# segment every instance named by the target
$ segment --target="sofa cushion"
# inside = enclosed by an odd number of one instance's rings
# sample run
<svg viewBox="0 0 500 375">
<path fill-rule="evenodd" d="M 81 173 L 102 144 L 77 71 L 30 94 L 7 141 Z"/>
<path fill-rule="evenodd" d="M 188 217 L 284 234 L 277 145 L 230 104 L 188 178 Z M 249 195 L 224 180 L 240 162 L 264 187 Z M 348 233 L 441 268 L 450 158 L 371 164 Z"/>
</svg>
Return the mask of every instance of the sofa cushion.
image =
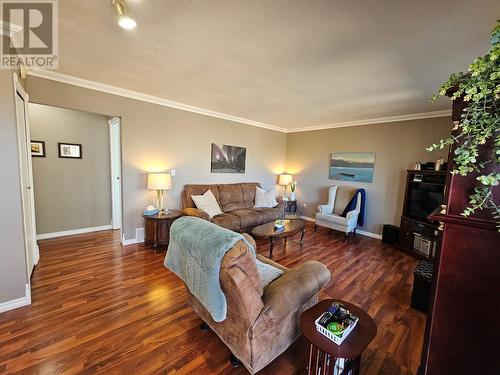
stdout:
<svg viewBox="0 0 500 375">
<path fill-rule="evenodd" d="M 220 203 L 223 211 L 226 212 L 232 211 L 236 209 L 244 208 L 244 201 L 243 192 L 240 184 L 222 184 L 217 186 L 219 191 L 220 199 Z"/>
<path fill-rule="evenodd" d="M 342 215 L 343 212 L 346 207 L 353 197 L 357 189 L 356 187 L 346 186 L 339 186 L 336 193 L 334 210 L 333 213 L 337 215 Z"/>
<path fill-rule="evenodd" d="M 271 208 L 277 206 L 278 203 L 276 199 L 276 192 L 275 188 L 273 188 L 267 191 L 264 190 L 259 187 L 256 187 L 255 202 L 254 208 Z"/>
<path fill-rule="evenodd" d="M 255 209 L 246 209 L 242 208 L 244 209 L 239 209 L 231 211 L 230 214 L 234 215 L 239 217 L 240 221 L 240 230 L 251 227 L 254 227 L 264 223 L 265 217 L 259 210 Z"/>
<path fill-rule="evenodd" d="M 260 188 L 262 186 L 258 183 L 241 183 L 242 193 L 243 191 L 244 208 L 253 208 L 254 206 L 256 190 L 256 186 Z"/>
<path fill-rule="evenodd" d="M 200 195 L 192 195 L 191 198 L 195 203 L 197 208 L 207 213 L 209 216 L 211 218 L 222 213 L 220 209 L 219 205 L 214 195 L 209 188 L 204 194 Z"/>
<path fill-rule="evenodd" d="M 240 231 L 240 220 L 238 216 L 232 215 L 228 213 L 223 213 L 213 217 L 211 221 L 213 223 L 230 230 L 238 232 Z"/>
<path fill-rule="evenodd" d="M 266 223 L 274 221 L 281 218 L 282 214 L 282 212 L 280 208 L 259 208 L 254 210 L 257 211 L 261 214 L 263 219 L 262 223 Z"/>
<path fill-rule="evenodd" d="M 220 207 L 220 202 L 219 193 L 217 185 L 202 184 L 204 185 L 186 185 L 182 194 L 182 200 L 183 208 L 196 208 L 195 204 L 191 197 L 193 195 L 200 195 L 204 194 L 207 190 L 211 190 L 215 197 Z"/>
</svg>

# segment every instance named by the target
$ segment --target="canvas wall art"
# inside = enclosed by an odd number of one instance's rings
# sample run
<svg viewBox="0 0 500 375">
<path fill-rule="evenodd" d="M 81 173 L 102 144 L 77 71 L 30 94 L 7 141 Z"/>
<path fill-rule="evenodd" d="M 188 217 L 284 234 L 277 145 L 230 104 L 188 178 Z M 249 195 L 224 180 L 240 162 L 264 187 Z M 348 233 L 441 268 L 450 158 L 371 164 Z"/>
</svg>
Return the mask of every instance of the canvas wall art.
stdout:
<svg viewBox="0 0 500 375">
<path fill-rule="evenodd" d="M 341 153 L 332 153 L 330 157 L 329 179 L 335 180 L 361 182 L 371 183 L 373 180 L 375 157 L 375 153 L 371 152 L 343 152 Z"/>
<path fill-rule="evenodd" d="M 216 144 L 212 143 L 211 150 L 211 173 L 237 173 L 241 174 L 245 173 L 246 157 L 246 148 L 242 147 L 226 145 Z"/>
<path fill-rule="evenodd" d="M 68 158 L 81 159 L 82 157 L 82 145 L 80 144 L 64 143 L 58 143 L 58 154 L 59 158 Z"/>
<path fill-rule="evenodd" d="M 31 156 L 34 157 L 46 157 L 46 153 L 45 142 L 43 141 L 39 141 L 31 140 Z"/>
</svg>

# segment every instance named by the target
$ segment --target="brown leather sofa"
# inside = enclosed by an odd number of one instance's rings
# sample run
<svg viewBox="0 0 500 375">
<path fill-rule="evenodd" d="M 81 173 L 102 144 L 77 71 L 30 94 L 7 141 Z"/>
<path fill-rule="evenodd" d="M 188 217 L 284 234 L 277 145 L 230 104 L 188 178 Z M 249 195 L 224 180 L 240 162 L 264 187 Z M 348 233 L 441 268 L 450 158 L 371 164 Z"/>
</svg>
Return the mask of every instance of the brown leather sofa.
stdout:
<svg viewBox="0 0 500 375">
<path fill-rule="evenodd" d="M 194 185 L 186 185 L 181 195 L 183 208 L 183 214 L 189 216 L 196 216 L 212 222 L 222 227 L 238 232 L 248 232 L 254 227 L 283 217 L 286 204 L 280 197 L 277 197 L 278 205 L 273 208 L 254 208 L 256 187 L 260 187 L 260 183 L 236 183 L 232 184 L 216 184 Z M 212 191 L 223 213 L 215 216 L 210 220 L 209 216 L 204 211 L 197 209 L 191 197 L 193 195 L 202 195 L 209 189 Z"/>
<path fill-rule="evenodd" d="M 302 312 L 317 303 L 318 293 L 330 278 L 330 273 L 326 266 L 316 261 L 309 261 L 290 270 L 258 254 L 257 259 L 283 270 L 284 274 L 263 289 L 253 253 L 243 241 L 239 241 L 225 255 L 221 263 L 220 276 L 220 284 L 227 301 L 227 318 L 221 322 L 215 322 L 208 311 L 186 287 L 188 303 L 193 309 L 211 328 L 252 374 L 259 371 L 287 349 L 301 334 L 299 320 Z M 249 242 L 255 247 L 255 242 L 249 235 L 243 234 Z"/>
</svg>

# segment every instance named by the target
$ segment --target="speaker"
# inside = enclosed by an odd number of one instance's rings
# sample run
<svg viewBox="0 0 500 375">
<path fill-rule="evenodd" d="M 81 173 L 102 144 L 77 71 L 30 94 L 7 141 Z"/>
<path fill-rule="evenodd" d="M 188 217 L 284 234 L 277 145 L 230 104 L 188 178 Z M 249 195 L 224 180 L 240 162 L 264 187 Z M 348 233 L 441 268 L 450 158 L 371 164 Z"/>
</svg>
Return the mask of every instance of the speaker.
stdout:
<svg viewBox="0 0 500 375">
<path fill-rule="evenodd" d="M 398 242 L 399 236 L 399 227 L 395 226 L 396 225 L 384 224 L 383 229 L 382 242 L 389 244 L 393 244 L 397 242 Z"/>
</svg>

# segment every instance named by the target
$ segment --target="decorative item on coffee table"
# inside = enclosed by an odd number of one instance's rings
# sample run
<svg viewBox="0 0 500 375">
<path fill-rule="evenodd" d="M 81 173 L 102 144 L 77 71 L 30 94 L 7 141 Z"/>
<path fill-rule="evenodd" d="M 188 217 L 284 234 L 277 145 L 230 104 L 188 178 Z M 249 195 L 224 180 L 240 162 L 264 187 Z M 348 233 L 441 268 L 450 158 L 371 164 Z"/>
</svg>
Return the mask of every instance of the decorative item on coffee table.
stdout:
<svg viewBox="0 0 500 375">
<path fill-rule="evenodd" d="M 145 243 L 147 246 L 151 246 L 155 248 L 155 249 L 159 248 L 168 247 L 170 236 L 170 227 L 174 220 L 182 216 L 182 212 L 175 210 L 169 210 L 169 212 L 165 214 L 147 215 L 143 215 L 145 222 Z"/>
<path fill-rule="evenodd" d="M 360 371 L 362 353 L 365 349 L 375 337 L 377 333 L 377 328 L 375 323 L 371 317 L 362 309 L 350 303 L 344 301 L 328 299 L 321 301 L 311 308 L 302 313 L 300 320 L 301 329 L 304 335 L 310 343 L 310 350 L 308 366 L 308 374 L 320 375 L 325 374 L 351 374 L 358 375 Z M 342 338 L 341 344 L 337 344 L 316 329 L 316 320 L 335 303 L 342 304 L 351 314 L 359 319 L 347 336 Z"/>
<path fill-rule="evenodd" d="M 286 243 L 287 238 L 293 236 L 298 233 L 302 232 L 300 240 L 300 244 L 302 245 L 304 235 L 305 231 L 305 222 L 299 219 L 297 220 L 278 220 L 283 223 L 277 227 L 275 222 L 265 223 L 267 224 L 260 225 L 252 229 L 251 234 L 253 237 L 260 238 L 265 238 L 269 239 L 270 243 L 270 258 L 272 258 L 272 254 L 274 246 L 275 238 L 284 238 Z"/>
</svg>

